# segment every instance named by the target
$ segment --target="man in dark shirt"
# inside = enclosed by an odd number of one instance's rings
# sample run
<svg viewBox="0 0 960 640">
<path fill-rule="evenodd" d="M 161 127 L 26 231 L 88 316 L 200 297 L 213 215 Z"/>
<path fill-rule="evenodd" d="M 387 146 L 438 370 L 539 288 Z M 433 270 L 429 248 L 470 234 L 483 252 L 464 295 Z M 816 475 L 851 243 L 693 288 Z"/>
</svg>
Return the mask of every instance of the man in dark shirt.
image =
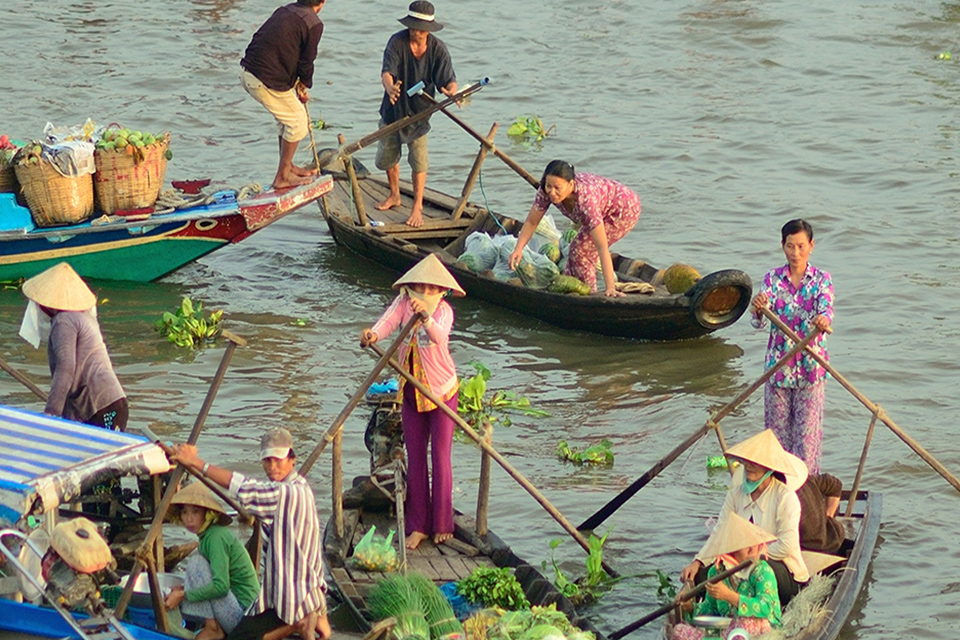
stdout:
<svg viewBox="0 0 960 640">
<path fill-rule="evenodd" d="M 303 106 L 309 99 L 308 89 L 312 87 L 315 58 L 324 27 L 317 15 L 324 5 L 324 0 L 298 0 L 291 4 L 278 8 L 254 35 L 242 58 L 240 78 L 245 90 L 274 116 L 278 124 L 280 152 L 279 166 L 273 184 L 275 190 L 309 183 L 318 170 L 299 167 L 293 163 L 298 144 L 309 132 L 310 123 Z"/>
<path fill-rule="evenodd" d="M 809 474 L 807 481 L 796 491 L 801 504 L 801 516 L 799 526 L 801 549 L 836 554 L 845 540 L 845 529 L 842 523 L 835 518 L 839 505 L 842 489 L 842 480 L 829 474 Z"/>
<path fill-rule="evenodd" d="M 380 109 L 381 126 L 390 124 L 405 117 L 422 111 L 430 106 L 430 101 L 420 95 L 408 96 L 406 90 L 422 81 L 424 85 L 424 92 L 433 97 L 437 89 L 449 98 L 457 94 L 457 81 L 446 45 L 432 33 L 444 27 L 435 20 L 433 4 L 425 0 L 416 0 L 409 5 L 408 15 L 398 20 L 407 28 L 391 36 L 384 51 L 381 80 L 385 91 Z M 428 163 L 426 135 L 430 128 L 428 120 L 422 120 L 380 140 L 376 158 L 376 167 L 386 171 L 390 187 L 388 198 L 375 206 L 380 211 L 401 205 L 399 186 L 401 144 L 406 144 L 408 149 L 408 162 L 411 166 L 414 197 L 411 213 L 405 224 L 419 228 L 423 223 L 422 215 L 423 199 Z"/>
</svg>

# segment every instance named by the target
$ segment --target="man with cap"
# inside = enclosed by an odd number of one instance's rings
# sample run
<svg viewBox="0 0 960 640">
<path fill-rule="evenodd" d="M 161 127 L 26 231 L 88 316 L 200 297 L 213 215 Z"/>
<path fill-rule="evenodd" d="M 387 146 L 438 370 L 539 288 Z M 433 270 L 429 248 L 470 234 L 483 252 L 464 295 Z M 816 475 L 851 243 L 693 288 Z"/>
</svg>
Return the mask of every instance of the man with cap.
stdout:
<svg viewBox="0 0 960 640">
<path fill-rule="evenodd" d="M 731 463 L 732 480 L 717 522 L 718 529 L 732 513 L 738 514 L 776 536 L 776 541 L 768 546 L 768 562 L 776 575 L 781 604 L 785 606 L 809 580 L 809 573 L 801 554 L 799 527 L 802 506 L 795 491 L 807 480 L 808 474 L 806 463 L 796 456 L 785 451 L 772 431 L 768 429 L 728 449 L 724 454 Z M 709 560 L 708 554 L 702 549 L 693 562 L 681 572 L 681 580 L 702 582 Z"/>
<path fill-rule="evenodd" d="M 450 98 L 457 93 L 457 82 L 450 55 L 445 44 L 432 33 L 444 28 L 435 18 L 434 5 L 426 0 L 416 0 L 409 5 L 408 15 L 398 20 L 407 28 L 392 35 L 385 48 L 380 78 L 385 91 L 380 107 L 381 127 L 424 110 L 430 106 L 430 101 L 420 95 L 409 96 L 406 91 L 420 82 L 424 83 L 423 91 L 433 98 L 437 89 Z M 410 215 L 405 224 L 417 228 L 423 225 L 422 210 L 428 160 L 426 133 L 430 130 L 429 118 L 410 125 L 393 134 L 380 138 L 376 158 L 376 167 L 386 171 L 390 189 L 389 197 L 375 206 L 379 211 L 398 207 L 401 203 L 399 187 L 401 144 L 406 144 L 408 149 L 408 162 L 411 166 L 414 197 Z"/>
<path fill-rule="evenodd" d="M 303 106 L 309 99 L 308 89 L 313 85 L 314 64 L 324 25 L 317 17 L 326 0 L 298 0 L 277 9 L 254 35 L 241 61 L 240 80 L 245 90 L 274 116 L 278 125 L 280 154 L 279 166 L 272 185 L 276 190 L 309 183 L 318 170 L 298 167 L 293 162 L 299 142 L 308 135 L 311 124 Z"/>
<path fill-rule="evenodd" d="M 110 429 L 125 431 L 128 415 L 128 403 L 123 389 L 115 374 L 101 334 L 96 312 L 97 296 L 65 261 L 25 281 L 21 289 L 29 301 L 19 334 L 37 349 L 43 335 L 49 329 L 48 360 L 52 378 L 51 389 L 44 410 L 47 414 Z"/>
<path fill-rule="evenodd" d="M 325 597 L 326 585 L 323 576 L 320 524 L 313 491 L 305 479 L 296 472 L 292 436 L 285 428 L 274 428 L 261 437 L 260 460 L 268 481 L 257 481 L 199 459 L 195 445 L 177 444 L 170 459 L 195 470 L 226 489 L 249 512 L 259 520 L 262 533 L 261 573 L 262 585 L 258 599 L 233 631 L 227 636 L 229 640 L 269 640 L 282 638 L 297 631 L 303 638 L 314 638 L 314 630 L 324 640 L 330 637 Z"/>
</svg>

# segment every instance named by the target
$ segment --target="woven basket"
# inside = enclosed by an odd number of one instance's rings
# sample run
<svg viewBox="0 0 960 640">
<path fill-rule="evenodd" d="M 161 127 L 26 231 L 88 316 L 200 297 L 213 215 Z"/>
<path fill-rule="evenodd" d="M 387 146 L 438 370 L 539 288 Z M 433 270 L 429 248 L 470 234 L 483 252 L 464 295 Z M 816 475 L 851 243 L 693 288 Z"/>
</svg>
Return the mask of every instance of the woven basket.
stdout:
<svg viewBox="0 0 960 640">
<path fill-rule="evenodd" d="M 16 193 L 18 190 L 18 185 L 15 173 L 15 169 L 12 164 L 0 163 L 0 193 Z"/>
<path fill-rule="evenodd" d="M 48 163 L 41 161 L 35 164 L 17 164 L 15 168 L 16 175 L 35 223 L 38 227 L 45 227 L 78 223 L 90 217 L 94 210 L 93 187 L 93 177 L 89 174 L 73 177 L 64 176 Z"/>
<path fill-rule="evenodd" d="M 94 154 L 96 169 L 95 177 L 97 204 L 104 213 L 111 214 L 120 211 L 153 207 L 163 184 L 167 161 L 166 154 L 169 147 L 169 134 L 152 145 L 134 149 L 134 154 L 129 154 L 124 150 L 109 150 L 97 149 Z"/>
</svg>

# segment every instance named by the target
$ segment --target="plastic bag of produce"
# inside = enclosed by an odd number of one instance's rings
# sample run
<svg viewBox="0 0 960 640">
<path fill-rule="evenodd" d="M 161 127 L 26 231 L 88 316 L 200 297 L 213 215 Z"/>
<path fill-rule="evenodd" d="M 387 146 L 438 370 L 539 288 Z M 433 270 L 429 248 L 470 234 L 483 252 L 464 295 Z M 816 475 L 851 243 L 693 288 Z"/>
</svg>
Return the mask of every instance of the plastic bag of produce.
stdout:
<svg viewBox="0 0 960 640">
<path fill-rule="evenodd" d="M 470 234 L 467 238 L 465 244 L 465 254 L 471 254 L 476 257 L 478 269 L 475 271 L 479 272 L 492 269 L 496 263 L 499 255 L 498 248 L 493 239 L 485 233 L 479 231 Z"/>
<path fill-rule="evenodd" d="M 562 234 L 556 226 L 553 216 L 549 213 L 545 213 L 535 231 L 535 235 L 541 236 L 544 241 L 554 244 L 556 244 L 560 241 Z"/>
<path fill-rule="evenodd" d="M 395 570 L 399 564 L 397 554 L 391 542 L 396 532 L 392 528 L 386 538 L 376 535 L 376 527 L 372 526 L 357 544 L 354 551 L 353 560 L 356 567 L 369 571 L 382 571 L 387 572 Z"/>
<path fill-rule="evenodd" d="M 518 277 L 523 281 L 524 285 L 530 288 L 541 289 L 548 287 L 556 277 L 561 275 L 557 265 L 545 255 L 532 252 L 525 248 L 519 265 L 516 270 Z"/>
<path fill-rule="evenodd" d="M 516 246 L 517 238 L 509 234 L 504 236 L 496 236 L 492 240 L 498 251 L 498 257 L 493 268 L 494 277 L 499 280 L 506 281 L 518 277 L 517 273 L 509 267 L 509 258 Z"/>
</svg>

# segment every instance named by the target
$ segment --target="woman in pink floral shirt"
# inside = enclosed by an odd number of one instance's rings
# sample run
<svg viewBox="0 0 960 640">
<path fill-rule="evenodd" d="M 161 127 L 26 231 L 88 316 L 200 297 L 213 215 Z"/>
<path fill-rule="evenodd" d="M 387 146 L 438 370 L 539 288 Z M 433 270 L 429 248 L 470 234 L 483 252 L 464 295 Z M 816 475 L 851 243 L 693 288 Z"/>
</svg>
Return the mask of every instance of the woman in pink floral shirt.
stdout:
<svg viewBox="0 0 960 640">
<path fill-rule="evenodd" d="M 765 274 L 760 291 L 752 302 L 754 328 L 764 328 L 766 321 L 760 310 L 767 306 L 802 338 L 815 327 L 827 332 L 832 322 L 834 294 L 830 274 L 809 264 L 809 256 L 814 247 L 813 230 L 808 222 L 798 219 L 787 222 L 781 229 L 782 247 L 788 263 Z M 770 378 L 765 386 L 765 427 L 773 430 L 784 449 L 803 459 L 812 473 L 819 473 L 821 452 L 825 370 L 814 358 L 801 352 Z M 771 327 L 764 367 L 771 368 L 793 345 L 777 327 Z M 826 359 L 825 334 L 812 341 L 810 346 Z"/>
<path fill-rule="evenodd" d="M 575 173 L 573 166 L 563 160 L 553 160 L 546 167 L 532 207 L 520 232 L 516 248 L 510 257 L 510 266 L 515 269 L 520 261 L 523 248 L 530 240 L 544 214 L 552 203 L 563 215 L 582 227 L 570 245 L 565 273 L 576 277 L 597 291 L 596 265 L 599 258 L 603 274 L 605 296 L 620 297 L 625 295 L 615 289 L 616 279 L 609 247 L 628 233 L 635 225 L 641 215 L 641 203 L 639 197 L 627 187 L 615 181 L 588 173 Z"/>
</svg>

